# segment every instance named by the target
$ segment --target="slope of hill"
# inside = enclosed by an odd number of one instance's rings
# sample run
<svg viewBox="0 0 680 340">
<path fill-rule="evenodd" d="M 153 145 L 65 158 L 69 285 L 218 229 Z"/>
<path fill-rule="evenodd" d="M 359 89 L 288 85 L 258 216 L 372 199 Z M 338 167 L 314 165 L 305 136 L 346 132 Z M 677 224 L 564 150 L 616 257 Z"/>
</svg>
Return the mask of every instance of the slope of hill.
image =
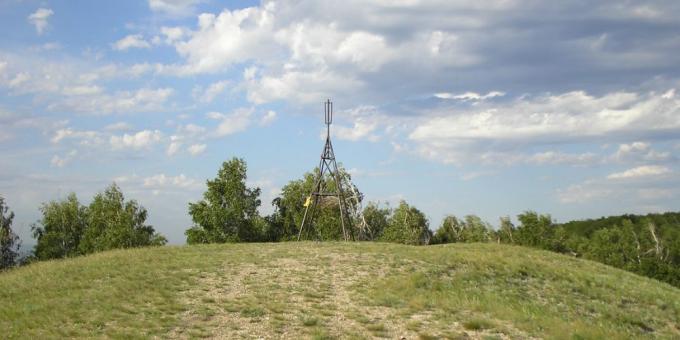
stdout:
<svg viewBox="0 0 680 340">
<path fill-rule="evenodd" d="M 453 338 L 680 338 L 680 290 L 672 286 L 593 262 L 526 248 L 491 244 L 456 244 L 422 247 L 375 243 L 290 243 L 273 244 L 239 244 L 150 248 L 113 251 L 67 260 L 42 262 L 0 274 L 0 327 L 3 338 L 94 337 L 167 337 L 363 338 L 371 337 L 412 338 L 446 337 Z"/>
</svg>

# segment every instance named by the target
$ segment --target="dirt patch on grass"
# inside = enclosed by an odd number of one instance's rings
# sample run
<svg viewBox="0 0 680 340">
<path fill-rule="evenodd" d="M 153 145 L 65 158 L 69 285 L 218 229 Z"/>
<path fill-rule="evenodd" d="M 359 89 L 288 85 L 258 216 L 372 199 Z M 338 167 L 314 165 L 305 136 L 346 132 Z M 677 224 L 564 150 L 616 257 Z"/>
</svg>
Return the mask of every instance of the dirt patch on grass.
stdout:
<svg viewBox="0 0 680 340">
<path fill-rule="evenodd" d="M 462 322 L 444 323 L 431 311 L 417 312 L 398 306 L 386 306 L 372 303 L 363 288 L 378 280 L 401 273 L 415 270 L 425 264 L 377 253 L 366 252 L 358 253 L 347 252 L 341 245 L 334 247 L 317 247 L 304 249 L 300 251 L 287 251 L 270 246 L 264 253 L 233 256 L 223 264 L 220 271 L 205 273 L 197 273 L 196 284 L 184 293 L 181 301 L 189 307 L 182 315 L 181 325 L 167 333 L 170 338 L 204 337 L 209 338 L 280 338 L 287 339 L 310 338 L 401 338 L 412 339 L 434 337 L 482 338 L 496 335 L 498 339 L 508 337 L 489 328 L 466 329 Z M 244 261 L 233 261 L 241 257 Z"/>
</svg>

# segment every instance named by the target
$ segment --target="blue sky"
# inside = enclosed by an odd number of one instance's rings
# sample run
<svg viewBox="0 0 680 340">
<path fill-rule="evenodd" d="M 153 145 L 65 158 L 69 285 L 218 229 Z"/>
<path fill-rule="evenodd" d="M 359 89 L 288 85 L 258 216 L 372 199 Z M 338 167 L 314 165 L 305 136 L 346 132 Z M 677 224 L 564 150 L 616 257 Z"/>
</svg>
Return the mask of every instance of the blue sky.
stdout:
<svg viewBox="0 0 680 340">
<path fill-rule="evenodd" d="M 675 1 L 390 1 L 258 1 L 170 0 L 128 1 L 56 1 L 6 0 L 0 4 L 0 192 L 16 215 L 14 227 L 27 245 L 32 243 L 29 226 L 40 218 L 39 204 L 75 192 L 84 203 L 114 181 L 149 210 L 149 222 L 173 243 L 184 243 L 184 231 L 191 225 L 186 203 L 200 199 L 206 179 L 214 177 L 222 161 L 237 156 L 247 160 L 250 184 L 262 188 L 262 214 L 272 212 L 271 201 L 287 182 L 316 166 L 323 143 L 323 100 L 332 98 L 336 112 L 332 131 L 337 158 L 350 171 L 367 200 L 394 203 L 404 198 L 426 213 L 434 230 L 446 214 L 476 214 L 495 225 L 500 216 L 515 215 L 529 209 L 551 214 L 558 222 L 614 214 L 678 210 L 680 199 L 680 92 L 680 4 Z"/>
</svg>

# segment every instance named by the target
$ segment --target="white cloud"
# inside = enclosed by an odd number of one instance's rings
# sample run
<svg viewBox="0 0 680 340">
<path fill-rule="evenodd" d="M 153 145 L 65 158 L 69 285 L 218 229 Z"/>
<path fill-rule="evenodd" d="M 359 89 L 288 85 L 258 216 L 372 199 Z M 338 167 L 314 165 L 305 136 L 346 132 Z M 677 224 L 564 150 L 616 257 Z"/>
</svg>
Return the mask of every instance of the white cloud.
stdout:
<svg viewBox="0 0 680 340">
<path fill-rule="evenodd" d="M 536 153 L 526 158 L 526 162 L 530 163 L 541 164 L 561 164 L 578 165 L 591 164 L 597 161 L 598 157 L 593 153 L 569 154 L 560 152 L 552 151 L 548 151 L 544 152 Z"/>
<path fill-rule="evenodd" d="M 350 121 L 353 126 L 344 126 L 338 123 L 332 127 L 332 134 L 339 139 L 354 141 L 365 140 L 375 142 L 379 140 L 377 132 L 380 126 L 389 127 L 384 123 L 388 120 L 386 115 L 382 113 L 374 106 L 360 106 L 351 109 L 336 113 L 334 119 L 337 121 Z M 325 138 L 325 129 L 323 135 Z"/>
<path fill-rule="evenodd" d="M 248 61 L 263 56 L 271 55 L 275 46 L 272 33 L 273 17 L 271 11 L 274 7 L 272 2 L 261 8 L 252 7 L 233 11 L 225 10 L 217 16 L 207 13 L 199 14 L 199 29 L 191 34 L 191 40 L 183 41 L 176 44 L 177 53 L 186 58 L 188 63 L 182 72 L 190 74 L 220 71 L 231 64 Z"/>
<path fill-rule="evenodd" d="M 497 97 L 501 97 L 505 95 L 505 92 L 496 91 L 492 91 L 484 95 L 474 92 L 467 92 L 460 94 L 455 94 L 443 92 L 434 94 L 435 97 L 441 99 L 453 99 L 463 101 L 477 101 L 484 100 Z"/>
<path fill-rule="evenodd" d="M 643 165 L 645 166 L 640 166 L 623 171 L 624 172 L 613 173 L 607 176 L 608 179 L 614 180 L 627 179 L 631 179 L 647 177 L 656 177 L 668 174 L 672 171 L 668 167 L 655 165 Z"/>
<path fill-rule="evenodd" d="M 603 199 L 611 196 L 615 191 L 610 188 L 602 186 L 593 181 L 586 181 L 586 182 L 569 186 L 566 190 L 558 190 L 558 198 L 560 202 L 569 204 L 578 203 L 585 203 L 600 199 Z"/>
<path fill-rule="evenodd" d="M 187 150 L 190 154 L 194 156 L 199 155 L 205 152 L 207 145 L 205 144 L 193 144 L 187 148 Z"/>
<path fill-rule="evenodd" d="M 207 113 L 208 118 L 220 120 L 219 125 L 214 134 L 219 137 L 230 135 L 244 130 L 251 124 L 251 117 L 253 112 L 253 108 L 239 108 L 232 113 L 227 115 L 214 112 Z"/>
<path fill-rule="evenodd" d="M 103 143 L 102 137 L 100 133 L 96 131 L 83 131 L 75 130 L 71 128 L 62 128 L 57 130 L 51 140 L 52 144 L 57 144 L 66 139 L 74 139 L 79 140 L 81 145 L 98 145 Z"/>
<path fill-rule="evenodd" d="M 638 141 L 628 144 L 620 144 L 618 149 L 613 158 L 618 161 L 662 161 L 670 158 L 670 152 L 659 152 L 652 149 L 650 143 Z"/>
<path fill-rule="evenodd" d="M 229 84 L 229 80 L 220 81 L 210 84 L 204 92 L 198 96 L 199 101 L 203 103 L 208 103 L 212 102 L 215 98 L 225 90 L 227 85 Z"/>
<path fill-rule="evenodd" d="M 179 131 L 186 135 L 191 136 L 197 136 L 201 135 L 206 131 L 205 127 L 190 123 L 190 124 L 185 125 L 178 128 Z"/>
<path fill-rule="evenodd" d="M 11 79 L 8 84 L 10 88 L 15 88 L 21 86 L 19 85 L 25 84 L 29 79 L 30 81 L 31 77 L 28 73 L 21 72 Z"/>
<path fill-rule="evenodd" d="M 350 33 L 339 45 L 337 49 L 337 56 L 340 61 L 347 62 L 354 64 L 362 71 L 376 71 L 384 64 L 394 57 L 394 51 L 388 48 L 387 44 L 384 37 L 372 33 L 359 31 Z"/>
<path fill-rule="evenodd" d="M 124 51 L 131 48 L 150 48 L 151 44 L 144 39 L 141 34 L 131 34 L 119 40 L 112 44 L 112 49 L 120 51 Z"/>
<path fill-rule="evenodd" d="M 73 160 L 77 154 L 77 150 L 74 149 L 69 152 L 63 156 L 61 157 L 57 155 L 54 155 L 51 160 L 51 166 L 56 167 L 63 167 Z"/>
<path fill-rule="evenodd" d="M 166 37 L 165 42 L 168 44 L 172 44 L 176 42 L 181 40 L 187 33 L 185 29 L 181 27 L 161 27 L 161 33 Z"/>
<path fill-rule="evenodd" d="M 657 133 L 680 132 L 680 100 L 653 92 L 646 94 L 623 92 L 608 93 L 600 97 L 592 96 L 580 91 L 555 95 L 547 95 L 536 97 L 521 97 L 509 102 L 495 104 L 482 102 L 475 106 L 462 109 L 451 107 L 427 112 L 408 136 L 422 156 L 447 162 L 458 163 L 471 156 L 494 152 L 506 153 L 510 150 L 530 146 L 583 142 L 588 140 L 607 139 L 617 135 L 638 136 L 652 136 Z M 649 159 L 663 159 L 666 155 L 647 151 Z M 623 151 L 636 149 L 648 145 L 623 146 Z M 534 158 L 537 163 L 542 158 L 556 156 L 547 154 Z"/>
<path fill-rule="evenodd" d="M 379 137 L 371 133 L 377 129 L 377 123 L 371 121 L 364 118 L 357 118 L 351 127 L 349 127 L 338 125 L 333 128 L 333 133 L 338 139 L 342 139 L 352 141 L 358 141 L 364 139 L 366 139 L 373 142 L 377 141 Z"/>
<path fill-rule="evenodd" d="M 182 141 L 181 143 L 182 138 L 181 136 L 173 135 L 169 137 L 171 141 L 166 150 L 166 154 L 169 156 L 172 156 L 176 154 L 180 149 L 182 145 Z"/>
<path fill-rule="evenodd" d="M 80 85 L 76 86 L 65 87 L 62 92 L 65 96 L 77 96 L 92 95 L 101 93 L 102 89 L 98 86 L 94 85 Z"/>
<path fill-rule="evenodd" d="M 204 0 L 148 0 L 148 4 L 150 9 L 155 12 L 159 12 L 170 15 L 175 16 L 184 16 L 193 14 L 195 6 Z"/>
<path fill-rule="evenodd" d="M 104 129 L 108 131 L 124 131 L 131 130 L 132 126 L 128 123 L 124 122 L 118 122 L 111 124 L 107 125 Z"/>
<path fill-rule="evenodd" d="M 183 174 L 176 176 L 168 176 L 163 173 L 155 175 L 143 179 L 143 186 L 147 188 L 180 188 L 184 189 L 189 188 L 196 188 L 199 183 L 197 180 L 188 177 Z"/>
<path fill-rule="evenodd" d="M 44 8 L 39 8 L 33 13 L 28 16 L 28 21 L 35 26 L 36 30 L 39 35 L 42 35 L 48 25 L 48 21 L 49 17 L 55 13 L 50 9 Z"/>
<path fill-rule="evenodd" d="M 275 121 L 277 117 L 277 113 L 276 112 L 272 110 L 268 110 L 266 114 L 261 117 L 259 124 L 261 126 L 267 126 L 274 122 Z"/>
<path fill-rule="evenodd" d="M 320 98 L 327 98 L 332 94 L 339 96 L 347 95 L 348 90 L 355 91 L 362 88 L 362 84 L 357 80 L 342 74 L 334 73 L 329 70 L 324 69 L 319 71 L 309 71 L 287 70 L 279 74 L 266 75 L 260 78 L 254 78 L 250 80 L 246 80 L 247 97 L 250 102 L 257 104 L 261 104 L 280 99 L 304 103 L 311 103 L 318 102 Z"/>
<path fill-rule="evenodd" d="M 121 91 L 114 94 L 102 94 L 64 98 L 60 101 L 49 105 L 47 109 L 56 110 L 70 111 L 93 114 L 127 113 L 152 111 L 161 109 L 166 101 L 175 91 L 170 88 L 161 88 L 155 89 L 147 88 L 143 88 L 133 92 L 127 91 Z"/>
<path fill-rule="evenodd" d="M 148 148 L 162 140 L 162 133 L 158 130 L 143 130 L 133 134 L 124 134 L 120 137 L 115 135 L 110 137 L 109 142 L 111 146 L 114 150 L 127 149 L 136 149 L 134 150 Z"/>
</svg>

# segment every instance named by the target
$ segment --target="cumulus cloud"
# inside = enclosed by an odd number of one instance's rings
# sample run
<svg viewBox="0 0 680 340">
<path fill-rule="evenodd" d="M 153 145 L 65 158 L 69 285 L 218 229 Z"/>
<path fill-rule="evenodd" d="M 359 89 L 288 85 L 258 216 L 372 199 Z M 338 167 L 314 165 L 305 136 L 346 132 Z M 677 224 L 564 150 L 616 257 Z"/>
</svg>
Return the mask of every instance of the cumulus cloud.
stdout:
<svg viewBox="0 0 680 340">
<path fill-rule="evenodd" d="M 277 117 L 277 113 L 276 112 L 272 110 L 268 110 L 260 119 L 259 124 L 261 126 L 267 126 L 271 124 L 275 121 Z"/>
<path fill-rule="evenodd" d="M 644 165 L 613 173 L 603 178 L 592 178 L 580 183 L 571 185 L 564 189 L 557 189 L 557 197 L 562 204 L 583 204 L 601 201 L 610 201 L 615 198 L 617 206 L 626 211 L 624 207 L 628 205 L 628 212 L 650 212 L 649 208 L 640 211 L 641 204 L 652 202 L 661 206 L 666 206 L 669 199 L 680 195 L 677 176 L 672 176 L 673 171 L 669 167 L 654 165 Z M 621 181 L 626 181 L 624 186 Z"/>
<path fill-rule="evenodd" d="M 253 112 L 253 108 L 240 108 L 229 114 L 223 114 L 216 112 L 211 112 L 207 114 L 207 118 L 218 120 L 219 124 L 215 131 L 215 136 L 221 137 L 237 133 L 245 130 L 251 123 L 251 117 Z"/>
<path fill-rule="evenodd" d="M 180 149 L 183 143 L 182 142 L 182 136 L 173 135 L 171 136 L 170 137 L 170 142 L 166 150 L 166 154 L 169 156 L 174 156 Z"/>
<path fill-rule="evenodd" d="M 473 107 L 460 109 L 456 107 L 441 108 L 428 113 L 417 125 L 408 136 L 410 141 L 414 142 L 421 155 L 453 163 L 462 161 L 466 155 L 495 150 L 503 151 L 528 145 L 536 146 L 602 140 L 624 136 L 629 138 L 664 135 L 672 131 L 680 132 L 680 101 L 673 95 L 654 93 L 641 94 L 629 92 L 615 92 L 596 97 L 580 91 L 555 95 L 547 95 L 535 97 L 521 97 L 511 101 L 497 104 L 481 103 Z M 648 147 L 642 144 L 623 147 L 622 152 Z M 663 154 L 652 154 L 647 153 L 650 157 L 662 158 Z"/>
<path fill-rule="evenodd" d="M 198 100 L 203 103 L 208 103 L 212 102 L 215 98 L 225 90 L 227 86 L 230 82 L 226 80 L 222 80 L 224 81 L 220 81 L 210 84 L 202 93 L 199 89 Z"/>
<path fill-rule="evenodd" d="M 161 32 L 165 37 L 165 43 L 170 44 L 172 44 L 179 41 L 183 38 L 184 38 L 187 33 L 185 29 L 181 27 L 167 27 L 163 26 L 162 28 L 161 26 Z"/>
<path fill-rule="evenodd" d="M 187 150 L 192 156 L 196 156 L 201 154 L 205 152 L 207 145 L 205 144 L 193 144 L 188 147 Z"/>
<path fill-rule="evenodd" d="M 173 16 L 185 16 L 193 14 L 195 6 L 205 0 L 148 0 L 148 6 L 152 11 L 161 13 Z"/>
<path fill-rule="evenodd" d="M 134 91 L 120 91 L 113 94 L 104 93 L 84 96 L 68 97 L 49 105 L 47 109 L 54 110 L 69 111 L 99 115 L 115 113 L 124 113 L 145 112 L 149 111 L 160 110 L 174 92 L 171 88 L 144 88 Z"/>
<path fill-rule="evenodd" d="M 218 73 L 237 65 L 256 65 L 259 71 L 254 77 L 244 77 L 248 98 L 255 104 L 281 99 L 309 103 L 331 94 L 347 95 L 357 106 L 364 99 L 400 98 L 434 93 L 442 99 L 476 102 L 501 97 L 503 93 L 492 87 L 530 93 L 546 90 L 560 92 L 577 87 L 585 81 L 600 94 L 602 90 L 611 91 L 610 80 L 624 72 L 639 82 L 647 80 L 629 72 L 635 70 L 650 77 L 675 69 L 674 53 L 680 45 L 672 31 L 658 29 L 632 36 L 622 27 L 657 27 L 677 14 L 676 10 L 631 10 L 634 6 L 622 6 L 605 1 L 586 8 L 583 3 L 562 4 L 557 7 L 537 2 L 500 0 L 485 3 L 484 7 L 471 2 L 424 2 L 402 3 L 378 1 L 349 1 L 340 6 L 331 1 L 263 2 L 256 6 L 200 15 L 196 26 L 173 43 L 183 62 L 177 65 L 167 65 L 165 70 L 180 74 Z M 640 13 L 661 13 L 653 22 L 641 21 Z M 615 19 L 624 22 L 620 27 L 605 24 Z M 513 20 L 507 20 L 506 11 L 514 13 Z M 592 14 L 586 19 L 581 15 L 585 10 Z M 315 92 L 313 96 L 304 95 L 311 89 Z M 545 20 L 531 20 L 539 15 Z M 574 27 L 584 28 L 575 33 Z M 478 91 L 467 91 L 466 86 Z"/>
<path fill-rule="evenodd" d="M 133 129 L 131 124 L 124 122 L 118 122 L 111 124 L 107 125 L 104 129 L 108 131 L 125 131 Z"/>
<path fill-rule="evenodd" d="M 477 101 L 484 100 L 497 97 L 501 97 L 505 95 L 505 93 L 500 91 L 492 91 L 488 93 L 483 95 L 475 92 L 467 92 L 460 94 L 455 94 L 443 92 L 434 94 L 435 97 L 441 99 L 453 99 L 463 101 Z"/>
<path fill-rule="evenodd" d="M 560 202 L 569 204 L 578 203 L 585 203 L 609 197 L 615 192 L 612 188 L 604 187 L 593 181 L 587 181 L 581 184 L 575 184 L 570 186 L 564 190 L 558 190 L 557 195 L 560 201 Z"/>
<path fill-rule="evenodd" d="M 178 130 L 185 135 L 190 136 L 199 136 L 203 134 L 206 130 L 206 128 L 202 126 L 190 123 L 190 124 L 185 125 L 181 126 L 178 127 Z"/>
<path fill-rule="evenodd" d="M 627 144 L 620 144 L 617 151 L 613 156 L 614 160 L 619 161 L 662 161 L 670 158 L 670 152 L 662 152 L 651 149 L 651 144 L 647 142 L 637 141 Z"/>
<path fill-rule="evenodd" d="M 53 156 L 50 163 L 52 167 L 59 167 L 59 168 L 63 167 L 73 160 L 77 154 L 77 150 L 72 150 L 66 154 L 62 156 L 56 155 Z"/>
<path fill-rule="evenodd" d="M 143 179 L 143 186 L 149 188 L 190 188 L 195 187 L 200 183 L 196 180 L 188 177 L 183 174 L 176 176 L 169 176 L 163 173 L 151 176 L 150 176 Z"/>
<path fill-rule="evenodd" d="M 123 51 L 127 50 L 131 48 L 150 48 L 151 44 L 144 39 L 141 34 L 131 34 L 119 40 L 112 44 L 112 47 L 114 50 Z"/>
<path fill-rule="evenodd" d="M 102 88 L 96 85 L 77 85 L 75 86 L 69 86 L 63 88 L 62 93 L 66 96 L 78 96 L 91 95 L 98 94 L 102 92 Z"/>
<path fill-rule="evenodd" d="M 104 141 L 102 134 L 96 131 L 88 130 L 77 130 L 70 128 L 61 128 L 56 131 L 51 139 L 50 138 L 51 143 L 56 144 L 68 139 L 74 139 L 78 141 L 82 145 L 101 145 Z"/>
<path fill-rule="evenodd" d="M 542 164 L 563 164 L 576 165 L 591 164 L 597 160 L 597 156 L 593 153 L 569 154 L 560 152 L 550 151 L 545 151 L 547 152 L 536 153 L 528 157 L 527 162 L 531 163 Z"/>
<path fill-rule="evenodd" d="M 668 174 L 672 171 L 668 167 L 656 165 L 645 165 L 629 169 L 622 172 L 613 173 L 607 176 L 608 179 L 616 180 L 627 179 L 632 179 L 648 177 L 656 177 Z"/>
<path fill-rule="evenodd" d="M 120 136 L 114 135 L 110 137 L 109 142 L 113 150 L 129 149 L 138 150 L 148 148 L 162 140 L 162 133 L 158 130 L 143 130 L 133 134 L 124 134 Z"/>
<path fill-rule="evenodd" d="M 46 8 L 39 8 L 33 13 L 28 16 L 28 20 L 31 24 L 35 26 L 38 35 L 42 35 L 48 25 L 48 21 L 49 17 L 55 13 L 50 9 Z"/>
<path fill-rule="evenodd" d="M 335 121 L 347 121 L 351 122 L 351 126 L 346 126 L 341 123 L 335 124 L 333 128 L 333 135 L 340 139 L 352 141 L 369 140 L 367 141 L 375 142 L 379 140 L 378 132 L 379 128 L 388 129 L 389 127 L 386 123 L 388 117 L 373 106 L 361 106 L 340 112 L 335 114 Z M 323 135 L 325 138 L 325 129 Z"/>
</svg>

